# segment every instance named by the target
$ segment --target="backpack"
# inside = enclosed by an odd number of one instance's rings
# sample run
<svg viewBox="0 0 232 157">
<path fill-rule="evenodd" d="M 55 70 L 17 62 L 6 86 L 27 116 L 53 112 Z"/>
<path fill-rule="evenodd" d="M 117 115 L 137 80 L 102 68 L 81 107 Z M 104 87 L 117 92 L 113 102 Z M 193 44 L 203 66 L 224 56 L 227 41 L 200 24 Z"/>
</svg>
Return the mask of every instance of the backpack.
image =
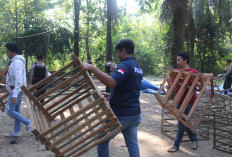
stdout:
<svg viewBox="0 0 232 157">
<path fill-rule="evenodd" d="M 46 77 L 46 66 L 44 65 L 38 65 L 36 62 L 34 69 L 33 77 L 32 84 L 36 84 L 38 82 L 42 80 Z"/>
</svg>

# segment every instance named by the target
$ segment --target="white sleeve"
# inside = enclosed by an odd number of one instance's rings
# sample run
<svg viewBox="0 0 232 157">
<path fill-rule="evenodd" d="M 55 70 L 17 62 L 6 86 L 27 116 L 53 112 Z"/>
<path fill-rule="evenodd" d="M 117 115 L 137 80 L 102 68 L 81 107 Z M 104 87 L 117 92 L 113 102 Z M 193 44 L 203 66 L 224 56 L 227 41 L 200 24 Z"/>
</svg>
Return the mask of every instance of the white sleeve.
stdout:
<svg viewBox="0 0 232 157">
<path fill-rule="evenodd" d="M 15 83 L 13 91 L 13 93 L 12 97 L 16 97 L 17 99 L 19 92 L 20 94 L 21 88 L 20 88 L 23 84 L 23 64 L 20 62 L 15 62 L 15 65 L 11 68 L 13 68 L 13 72 L 15 76 Z"/>
</svg>

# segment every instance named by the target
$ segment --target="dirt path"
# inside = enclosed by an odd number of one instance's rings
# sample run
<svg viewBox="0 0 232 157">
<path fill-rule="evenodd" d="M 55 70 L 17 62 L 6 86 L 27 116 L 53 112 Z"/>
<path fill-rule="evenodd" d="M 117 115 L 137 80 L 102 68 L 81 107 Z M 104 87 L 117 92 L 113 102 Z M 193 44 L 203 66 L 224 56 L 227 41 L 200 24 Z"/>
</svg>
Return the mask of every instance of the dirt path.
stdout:
<svg viewBox="0 0 232 157">
<path fill-rule="evenodd" d="M 142 93 L 140 98 L 141 102 L 142 114 L 142 121 L 138 129 L 138 135 L 141 157 L 164 157 L 162 156 L 171 157 L 221 157 L 231 157 L 231 154 L 226 153 L 213 149 L 212 134 L 210 140 L 200 141 L 199 144 L 199 149 L 194 151 L 189 148 L 190 142 L 182 142 L 181 151 L 174 153 L 168 153 L 167 150 L 173 143 L 173 140 L 162 134 L 161 133 L 161 107 L 156 104 L 156 100 L 152 94 L 144 94 Z M 25 134 L 25 128 L 22 124 L 23 135 L 20 138 L 20 143 L 13 145 L 9 143 L 9 139 L 5 138 L 3 134 L 10 132 L 13 126 L 13 120 L 9 118 L 6 114 L 0 111 L 0 157 L 53 157 L 54 155 L 52 152 L 46 151 L 45 147 L 35 140 L 34 136 L 30 133 L 31 134 Z M 116 138 L 111 141 L 110 146 L 110 157 L 129 157 L 123 138 L 123 137 L 120 133 Z M 81 156 L 86 157 L 97 157 L 96 148 L 92 148 L 94 149 Z M 22 113 L 27 117 L 29 117 L 27 110 L 27 106 L 23 102 L 22 109 Z M 98 87 L 101 89 L 105 87 L 98 84 Z"/>
</svg>

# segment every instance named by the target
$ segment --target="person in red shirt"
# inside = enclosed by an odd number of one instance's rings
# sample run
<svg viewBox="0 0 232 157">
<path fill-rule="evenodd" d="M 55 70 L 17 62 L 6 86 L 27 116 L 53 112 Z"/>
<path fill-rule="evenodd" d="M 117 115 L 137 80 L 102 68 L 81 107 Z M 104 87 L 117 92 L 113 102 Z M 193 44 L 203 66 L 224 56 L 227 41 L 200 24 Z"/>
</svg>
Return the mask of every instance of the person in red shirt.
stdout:
<svg viewBox="0 0 232 157">
<path fill-rule="evenodd" d="M 180 142 L 181 142 L 185 132 L 185 130 L 193 144 L 189 147 L 195 150 L 197 149 L 198 144 L 198 140 L 197 135 L 193 133 L 190 129 L 184 126 L 182 122 L 178 121 L 178 129 L 177 133 L 173 146 L 168 149 L 168 152 L 175 152 L 179 150 Z M 176 69 L 178 70 L 191 71 L 193 71 L 193 73 L 198 73 L 198 71 L 190 67 L 189 68 L 188 62 L 189 64 L 189 56 L 187 53 L 183 52 L 177 54 L 177 66 L 180 67 Z M 189 112 L 197 97 L 196 93 L 195 91 L 184 113 L 187 114 Z M 176 90 L 175 95 L 176 95 L 180 88 L 184 80 L 184 77 L 182 76 L 181 75 L 176 86 Z M 177 107 L 180 108 L 181 104 L 186 96 L 188 92 L 188 88 L 187 87 Z M 192 84 L 191 78 L 187 83 L 190 87 Z M 198 82 L 197 85 L 200 86 L 200 82 Z M 172 79 L 171 82 L 172 84 Z"/>
</svg>

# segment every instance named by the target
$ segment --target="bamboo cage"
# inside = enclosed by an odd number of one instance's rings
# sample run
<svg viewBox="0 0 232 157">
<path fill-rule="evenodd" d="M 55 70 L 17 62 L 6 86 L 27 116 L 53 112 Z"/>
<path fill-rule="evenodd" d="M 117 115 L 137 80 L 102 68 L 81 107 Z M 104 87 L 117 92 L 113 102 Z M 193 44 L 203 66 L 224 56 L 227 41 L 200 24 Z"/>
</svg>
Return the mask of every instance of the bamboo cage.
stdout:
<svg viewBox="0 0 232 157">
<path fill-rule="evenodd" d="M 214 117 L 214 133 L 213 148 L 232 154 L 232 111 L 227 111 L 229 112 L 215 112 Z"/>
<path fill-rule="evenodd" d="M 1 83 L 5 83 L 6 79 L 6 78 L 5 76 L 8 70 L 8 66 L 7 68 L 1 71 L 0 74 L 0 111 L 1 109 L 3 113 L 5 110 L 5 106 L 7 102 L 7 98 L 9 94 L 7 90 L 6 89 L 5 85 Z"/>
<path fill-rule="evenodd" d="M 5 86 L 4 85 L 1 89 L 0 87 L 0 109 L 3 113 L 5 110 L 5 106 L 7 102 L 8 95 L 9 95 L 8 91 L 7 91 Z"/>
<path fill-rule="evenodd" d="M 166 110 L 178 120 L 180 121 L 193 132 L 196 133 L 196 131 L 205 113 L 206 112 L 213 97 L 214 91 L 214 83 L 212 79 L 213 75 L 214 74 L 208 74 L 188 72 L 179 70 L 177 70 L 170 68 L 170 69 L 166 75 L 158 91 L 155 95 L 156 98 L 162 108 Z M 188 114 L 185 114 L 184 112 L 188 105 L 195 91 L 198 92 L 196 100 L 192 106 Z M 179 103 L 186 89 L 188 87 L 188 91 L 182 103 Z M 173 97 L 175 93 L 175 88 L 178 83 L 180 85 L 180 89 L 179 90 L 176 94 L 174 98 Z M 201 87 L 197 88 L 197 82 L 201 82 Z M 164 86 L 168 86 L 170 87 L 168 91 L 165 90 Z M 160 93 L 163 91 L 166 94 L 163 97 Z M 180 78 L 183 79 L 182 85 L 179 81 Z M 173 82 L 170 86 L 170 81 L 172 78 Z M 202 101 L 203 101 L 207 103 L 198 103 Z M 179 107 L 177 106 L 180 105 Z"/>
<path fill-rule="evenodd" d="M 178 122 L 174 116 L 170 114 L 167 110 L 163 109 L 162 110 L 161 129 L 161 133 L 165 135 L 174 140 L 176 137 L 177 132 L 178 128 L 177 124 Z M 209 116 L 205 115 L 202 120 L 197 130 L 198 139 L 201 140 L 209 140 L 210 138 L 210 124 L 208 122 L 208 117 Z M 182 142 L 186 142 L 190 141 L 190 140 L 185 132 Z"/>
<path fill-rule="evenodd" d="M 232 154 L 232 98 L 229 96 L 219 93 L 215 93 L 215 100 L 217 100 L 213 102 L 214 107 L 214 111 L 213 130 L 214 130 L 213 148 Z"/>
<path fill-rule="evenodd" d="M 120 132 L 122 128 L 120 123 L 109 106 L 108 102 L 104 99 L 102 95 L 95 85 L 92 79 L 87 72 L 80 71 L 81 61 L 74 55 L 72 55 L 73 61 L 48 77 L 29 88 L 23 86 L 21 87 L 27 97 L 26 100 L 29 105 L 32 123 L 32 132 L 35 136 L 35 138 L 45 145 L 46 149 L 54 152 L 56 156 L 79 156 L 102 142 L 110 137 L 115 135 Z M 57 84 L 61 79 L 62 81 Z M 42 95 L 38 94 L 42 92 Z"/>
<path fill-rule="evenodd" d="M 213 99 L 212 100 L 206 113 L 205 114 L 207 117 L 207 122 L 209 125 L 211 130 L 212 128 L 213 130 L 214 120 L 214 114 L 215 112 L 218 113 L 227 111 L 230 107 L 229 107 L 231 103 L 232 98 L 230 96 L 226 95 L 223 94 L 219 92 L 215 92 L 214 95 Z"/>
<path fill-rule="evenodd" d="M 166 110 L 162 108 L 161 129 L 161 133 L 162 133 L 172 139 L 175 139 L 177 132 L 177 123 L 178 123 L 177 119 Z M 210 129 L 213 128 L 213 119 L 211 119 L 211 115 L 213 115 L 213 113 L 211 114 L 212 109 L 211 111 L 210 106 L 209 108 L 205 113 L 197 130 L 198 139 L 201 140 L 209 140 L 210 138 Z M 206 99 L 202 97 L 198 105 L 204 106 L 205 103 L 207 103 L 207 97 Z M 188 138 L 186 133 L 185 133 L 182 141 L 185 142 L 186 142 L 191 140 Z M 200 116 L 198 115 L 193 115 L 196 116 Z"/>
</svg>

